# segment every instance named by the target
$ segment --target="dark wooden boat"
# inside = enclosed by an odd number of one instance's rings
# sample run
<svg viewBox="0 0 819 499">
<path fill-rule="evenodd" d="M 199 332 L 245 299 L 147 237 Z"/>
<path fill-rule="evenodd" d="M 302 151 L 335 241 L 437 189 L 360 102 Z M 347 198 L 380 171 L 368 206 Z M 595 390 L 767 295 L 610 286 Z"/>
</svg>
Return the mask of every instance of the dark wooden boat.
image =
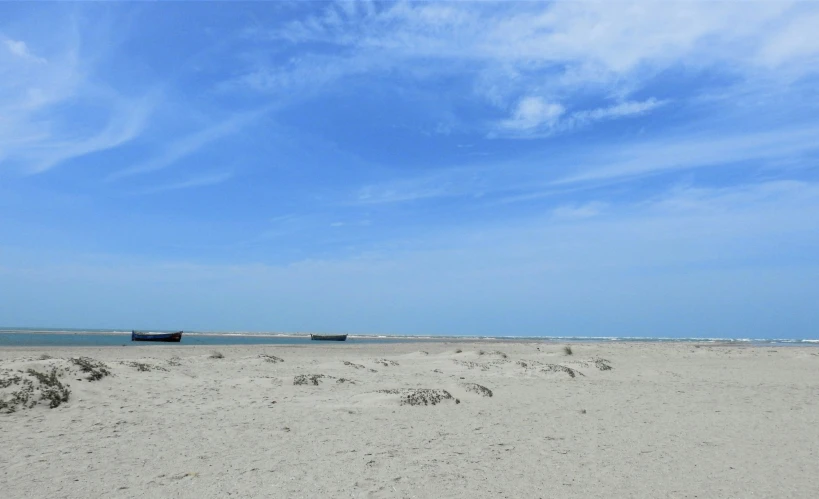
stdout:
<svg viewBox="0 0 819 499">
<path fill-rule="evenodd" d="M 347 334 L 341 335 L 322 335 L 310 334 L 311 340 L 324 341 L 346 341 L 347 337 Z"/>
<path fill-rule="evenodd" d="M 180 331 L 172 333 L 140 333 L 132 330 L 132 334 L 131 341 L 145 341 L 168 342 L 180 342 L 183 332 L 184 331 Z"/>
</svg>

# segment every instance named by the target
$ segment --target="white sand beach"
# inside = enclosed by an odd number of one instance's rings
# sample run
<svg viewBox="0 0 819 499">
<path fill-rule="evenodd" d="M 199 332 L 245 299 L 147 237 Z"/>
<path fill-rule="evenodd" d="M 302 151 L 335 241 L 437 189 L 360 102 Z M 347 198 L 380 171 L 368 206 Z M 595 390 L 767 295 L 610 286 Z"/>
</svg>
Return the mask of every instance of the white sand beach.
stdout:
<svg viewBox="0 0 819 499">
<path fill-rule="evenodd" d="M 573 355 L 565 355 L 562 344 L 522 342 L 407 343 L 218 347 L 224 358 L 211 358 L 214 348 L 166 345 L 94 348 L 5 348 L 0 354 L 0 395 L 6 406 L 0 418 L 0 495 L 5 499 L 31 498 L 148 497 L 158 498 L 289 497 L 523 498 L 552 497 L 737 497 L 819 497 L 819 349 L 678 344 L 572 344 Z M 96 380 L 70 359 L 84 357 L 103 363 L 111 374 Z M 54 379 L 71 389 L 67 401 L 54 408 L 38 397 L 46 392 L 60 399 Z M 28 370 L 57 375 L 41 383 Z"/>
</svg>

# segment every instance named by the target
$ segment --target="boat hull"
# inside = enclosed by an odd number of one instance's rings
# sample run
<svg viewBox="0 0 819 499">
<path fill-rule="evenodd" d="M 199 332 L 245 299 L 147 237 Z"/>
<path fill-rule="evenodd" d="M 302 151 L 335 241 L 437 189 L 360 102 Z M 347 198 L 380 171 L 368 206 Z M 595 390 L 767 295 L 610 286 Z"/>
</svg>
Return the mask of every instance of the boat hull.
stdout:
<svg viewBox="0 0 819 499">
<path fill-rule="evenodd" d="M 348 335 L 318 335 L 310 334 L 311 340 L 318 341 L 346 341 Z"/>
<path fill-rule="evenodd" d="M 159 333 L 153 334 L 137 333 L 136 331 L 132 331 L 132 335 L 131 340 L 134 341 L 168 342 L 180 342 L 183 332 L 181 331 L 173 333 Z"/>
</svg>

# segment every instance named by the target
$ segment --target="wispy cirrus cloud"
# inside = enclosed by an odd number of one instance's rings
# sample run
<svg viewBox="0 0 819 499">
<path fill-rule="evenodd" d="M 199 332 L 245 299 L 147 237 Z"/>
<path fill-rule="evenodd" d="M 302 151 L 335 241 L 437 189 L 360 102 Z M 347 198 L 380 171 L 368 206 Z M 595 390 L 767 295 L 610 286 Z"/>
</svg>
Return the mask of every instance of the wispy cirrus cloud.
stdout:
<svg viewBox="0 0 819 499">
<path fill-rule="evenodd" d="M 510 117 L 497 123 L 495 127 L 489 132 L 489 137 L 541 138 L 590 126 L 597 122 L 643 115 L 661 106 L 666 103 L 653 98 L 643 101 L 631 101 L 621 102 L 610 106 L 569 112 L 562 104 L 546 101 L 542 98 L 529 96 L 521 99 L 517 104 Z"/>
<path fill-rule="evenodd" d="M 608 156 L 601 156 L 591 163 L 577 168 L 571 173 L 553 181 L 552 185 L 564 185 L 605 181 L 616 179 L 632 178 L 672 171 L 734 164 L 745 161 L 765 161 L 774 162 L 781 159 L 819 152 L 819 128 L 810 127 L 717 136 L 704 134 L 674 139 L 665 139 L 614 148 Z"/>
<path fill-rule="evenodd" d="M 552 210 L 552 217 L 559 220 L 578 220 L 590 218 L 600 215 L 608 206 L 606 203 L 596 201 L 580 204 L 562 205 L 557 207 Z"/>
<path fill-rule="evenodd" d="M 275 43 L 277 50 L 293 49 L 299 56 L 268 62 L 256 62 L 230 84 L 286 98 L 297 87 L 299 99 L 335 88 L 337 82 L 357 75 L 404 74 L 421 81 L 471 74 L 471 91 L 475 98 L 497 107 L 506 117 L 489 120 L 480 127 L 470 122 L 469 129 L 481 128 L 492 138 L 540 138 L 589 128 L 605 121 L 618 120 L 653 112 L 668 102 L 670 96 L 640 93 L 650 79 L 668 70 L 725 72 L 742 84 L 775 67 L 782 79 L 819 73 L 819 53 L 808 20 L 819 14 L 819 4 L 790 2 L 743 2 L 678 2 L 636 1 L 632 2 L 484 2 L 478 3 L 332 2 L 317 13 L 278 26 L 250 31 L 245 35 L 261 43 Z M 588 108 L 589 101 L 609 103 Z"/>
<path fill-rule="evenodd" d="M 144 195 L 160 193 L 171 191 L 185 190 L 195 188 L 219 185 L 230 180 L 234 176 L 232 172 L 224 172 L 220 173 L 211 173 L 198 176 L 178 182 L 163 184 L 138 191 L 134 194 Z"/>
<path fill-rule="evenodd" d="M 654 98 L 651 98 L 644 101 L 628 101 L 619 103 L 606 107 L 577 111 L 572 114 L 569 122 L 572 127 L 582 126 L 593 122 L 639 115 L 649 112 L 665 104 L 665 101 L 661 101 Z"/>
<path fill-rule="evenodd" d="M 154 107 L 154 103 L 150 100 L 123 100 L 111 105 L 111 116 L 105 126 L 91 135 L 81 136 L 68 132 L 59 137 L 51 135 L 49 140 L 25 144 L 24 150 L 18 153 L 19 157 L 24 159 L 28 164 L 27 171 L 31 173 L 42 173 L 68 160 L 89 154 L 114 148 L 129 142 L 140 135 L 144 128 Z"/>
<path fill-rule="evenodd" d="M 340 2 L 330 4 L 319 14 L 291 22 L 282 27 L 254 32 L 251 36 L 296 44 L 321 42 L 343 48 L 337 58 L 342 60 L 352 56 L 377 58 L 388 52 L 393 61 L 390 69 L 405 65 L 408 59 L 425 58 L 432 61 L 461 60 L 479 62 L 488 71 L 501 70 L 516 77 L 513 85 L 533 86 L 539 83 L 528 81 L 533 69 L 554 69 L 552 80 L 559 85 L 622 79 L 633 71 L 658 70 L 683 61 L 699 66 L 716 64 L 726 60 L 750 68 L 771 64 L 799 63 L 803 71 L 815 71 L 817 67 L 802 67 L 805 53 L 816 54 L 818 49 L 812 41 L 809 19 L 816 15 L 815 9 L 806 17 L 804 10 L 813 7 L 797 2 L 752 2 L 753 9 L 745 2 L 681 2 L 635 1 L 631 2 L 522 2 L 465 4 L 400 2 L 385 4 L 366 2 Z"/>
<path fill-rule="evenodd" d="M 691 134 L 652 140 L 641 140 L 596 146 L 594 150 L 578 149 L 564 152 L 558 157 L 546 159 L 534 158 L 450 167 L 426 174 L 367 185 L 354 191 L 353 197 L 358 203 L 367 204 L 416 202 L 440 198 L 476 197 L 484 198 L 489 202 L 525 202 L 614 182 L 630 181 L 643 177 L 673 172 L 682 172 L 711 167 L 726 167 L 742 162 L 753 161 L 761 165 L 769 165 L 773 168 L 790 158 L 819 153 L 819 128 L 793 128 L 782 130 L 721 135 L 705 131 L 699 134 Z"/>
<path fill-rule="evenodd" d="M 819 12 L 814 10 L 800 13 L 785 21 L 784 25 L 772 31 L 770 35 L 762 45 L 757 55 L 757 65 L 772 66 L 780 70 L 794 72 L 798 75 L 805 71 L 816 71 L 819 66 L 819 41 L 816 36 L 808 36 L 819 23 Z M 786 68 L 790 63 L 795 63 L 795 68 Z"/>
<path fill-rule="evenodd" d="M 110 181 L 141 174 L 155 172 L 169 167 L 186 157 L 194 154 L 203 148 L 226 137 L 239 132 L 242 128 L 267 111 L 259 110 L 235 115 L 230 118 L 188 135 L 177 139 L 168 144 L 158 156 L 146 161 L 112 173 L 106 179 Z"/>
<path fill-rule="evenodd" d="M 64 41 L 49 53 L 40 53 L 24 40 L 5 37 L 0 45 L 0 165 L 15 168 L 29 174 L 41 173 L 69 160 L 122 145 L 138 137 L 144 129 L 158 101 L 158 94 L 130 96 L 122 94 L 94 77 L 95 69 L 90 59 L 83 57 L 81 40 L 74 31 L 60 34 Z"/>
</svg>

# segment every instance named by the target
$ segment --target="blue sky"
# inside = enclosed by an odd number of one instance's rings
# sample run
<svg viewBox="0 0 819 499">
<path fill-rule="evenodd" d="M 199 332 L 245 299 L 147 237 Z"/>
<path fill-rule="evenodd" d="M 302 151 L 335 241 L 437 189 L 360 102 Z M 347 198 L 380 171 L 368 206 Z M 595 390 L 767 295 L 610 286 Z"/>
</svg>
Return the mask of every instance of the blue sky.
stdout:
<svg viewBox="0 0 819 499">
<path fill-rule="evenodd" d="M 819 328 L 819 2 L 663 2 L 626 3 L 553 2 L 327 3 L 322 2 L 140 3 L 0 3 L 0 324 L 21 326 L 149 328 L 433 334 L 749 337 L 818 337 Z"/>
</svg>

